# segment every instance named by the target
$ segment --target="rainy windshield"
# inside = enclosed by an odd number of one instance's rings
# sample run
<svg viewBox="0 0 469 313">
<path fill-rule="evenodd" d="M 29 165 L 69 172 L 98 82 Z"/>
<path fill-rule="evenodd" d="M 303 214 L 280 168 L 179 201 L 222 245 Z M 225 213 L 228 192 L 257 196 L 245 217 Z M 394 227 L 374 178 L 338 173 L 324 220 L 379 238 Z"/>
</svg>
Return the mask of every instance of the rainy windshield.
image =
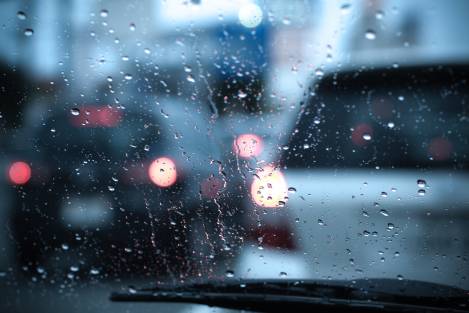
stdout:
<svg viewBox="0 0 469 313">
<path fill-rule="evenodd" d="M 138 312 L 157 311 L 186 312 L 214 310 L 203 305 L 179 304 L 122 304 L 108 302 L 113 289 L 135 294 L 139 287 L 160 285 L 174 286 L 190 282 L 242 282 L 248 279 L 287 281 L 381 279 L 438 283 L 468 290 L 469 222 L 469 32 L 469 2 L 462 0 L 390 0 L 326 1 L 197 0 L 35 1 L 0 0 L 0 302 L 0 312 Z"/>
</svg>

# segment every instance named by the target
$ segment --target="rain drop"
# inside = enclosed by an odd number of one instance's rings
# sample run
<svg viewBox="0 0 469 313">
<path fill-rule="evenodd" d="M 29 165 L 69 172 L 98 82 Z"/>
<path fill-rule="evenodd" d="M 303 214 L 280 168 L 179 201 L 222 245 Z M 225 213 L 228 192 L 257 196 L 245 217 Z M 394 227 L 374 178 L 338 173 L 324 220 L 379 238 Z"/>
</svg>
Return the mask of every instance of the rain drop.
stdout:
<svg viewBox="0 0 469 313">
<path fill-rule="evenodd" d="M 22 11 L 18 11 L 17 14 L 17 18 L 21 20 L 25 20 L 27 16 L 26 17 L 26 13 Z"/>
<path fill-rule="evenodd" d="M 422 179 L 418 179 L 417 182 L 417 186 L 420 188 L 425 188 L 426 186 L 426 181 Z"/>
<path fill-rule="evenodd" d="M 369 40 L 375 40 L 376 38 L 376 33 L 372 30 L 367 30 L 365 33 L 365 38 Z"/>
<path fill-rule="evenodd" d="M 189 74 L 186 79 L 188 79 L 186 80 L 192 83 L 195 83 L 195 80 L 193 76 Z"/>
<path fill-rule="evenodd" d="M 30 37 L 28 36 L 32 36 L 34 32 L 34 30 L 30 28 L 28 28 L 24 30 L 24 35 Z"/>
<path fill-rule="evenodd" d="M 98 275 L 99 274 L 99 270 L 94 268 L 93 267 L 90 271 L 90 274 L 93 275 Z"/>
<path fill-rule="evenodd" d="M 234 271 L 230 270 L 228 270 L 225 272 L 225 276 L 230 278 L 234 277 Z"/>
<path fill-rule="evenodd" d="M 349 13 L 351 8 L 351 4 L 347 3 L 343 3 L 345 4 L 342 4 L 340 8 L 341 12 L 341 14 L 345 15 Z"/>
<path fill-rule="evenodd" d="M 367 141 L 370 141 L 371 139 L 371 135 L 367 133 L 363 134 L 362 138 Z"/>
<path fill-rule="evenodd" d="M 125 74 L 124 76 L 125 80 L 131 80 L 133 78 L 131 74 Z"/>
<path fill-rule="evenodd" d="M 284 278 L 288 276 L 287 273 L 282 271 L 282 272 L 279 273 L 279 277 Z"/>
<path fill-rule="evenodd" d="M 380 212 L 380 214 L 387 217 L 388 216 L 389 216 L 388 210 L 387 212 L 385 209 L 381 209 Z"/>
<path fill-rule="evenodd" d="M 72 115 L 76 116 L 80 115 L 80 110 L 77 108 L 72 108 L 70 111 Z"/>
<path fill-rule="evenodd" d="M 107 11 L 109 10 L 104 9 L 100 11 L 100 16 L 104 18 L 105 18 L 107 17 L 109 12 Z"/>
</svg>

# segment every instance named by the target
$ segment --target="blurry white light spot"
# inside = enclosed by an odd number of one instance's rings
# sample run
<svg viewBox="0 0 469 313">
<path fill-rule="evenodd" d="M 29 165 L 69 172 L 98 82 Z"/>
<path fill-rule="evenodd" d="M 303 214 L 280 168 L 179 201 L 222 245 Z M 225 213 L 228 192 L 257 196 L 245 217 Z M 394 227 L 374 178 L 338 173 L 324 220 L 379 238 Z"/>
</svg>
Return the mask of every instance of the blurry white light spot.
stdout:
<svg viewBox="0 0 469 313">
<path fill-rule="evenodd" d="M 257 26 L 262 22 L 263 14 L 261 8 L 257 5 L 253 3 L 243 5 L 240 9 L 238 13 L 238 17 L 241 24 L 246 27 L 249 28 L 253 28 Z"/>
<path fill-rule="evenodd" d="M 158 186 L 163 187 L 168 187 L 172 185 L 176 182 L 177 177 L 177 173 L 176 166 L 173 160 L 169 158 L 165 157 L 161 157 L 154 160 L 149 166 L 148 173 L 150 180 Z"/>
<path fill-rule="evenodd" d="M 253 200 L 257 205 L 270 208 L 283 207 L 288 197 L 288 186 L 283 174 L 279 169 L 271 165 L 268 165 L 257 171 L 251 186 L 251 195 Z"/>
</svg>

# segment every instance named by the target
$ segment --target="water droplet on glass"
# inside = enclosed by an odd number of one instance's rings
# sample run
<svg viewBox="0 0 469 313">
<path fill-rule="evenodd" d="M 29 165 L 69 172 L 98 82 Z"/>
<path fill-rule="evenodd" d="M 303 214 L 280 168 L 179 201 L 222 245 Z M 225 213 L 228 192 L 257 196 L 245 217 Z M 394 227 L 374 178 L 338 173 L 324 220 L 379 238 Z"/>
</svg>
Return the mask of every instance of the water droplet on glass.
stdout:
<svg viewBox="0 0 469 313">
<path fill-rule="evenodd" d="M 340 9 L 342 14 L 345 15 L 349 13 L 351 8 L 351 4 L 347 3 L 345 3 L 341 5 Z"/>
<path fill-rule="evenodd" d="M 234 271 L 230 270 L 228 270 L 225 272 L 225 276 L 230 278 L 234 277 Z"/>
<path fill-rule="evenodd" d="M 28 36 L 32 36 L 34 32 L 34 30 L 30 28 L 28 28 L 24 30 L 24 35 L 30 37 Z"/>
<path fill-rule="evenodd" d="M 133 23 L 131 23 L 129 24 L 129 28 L 131 31 L 135 31 L 136 27 L 137 26 Z"/>
<path fill-rule="evenodd" d="M 384 16 L 384 12 L 379 10 L 380 11 L 377 11 L 375 15 L 376 19 L 377 19 L 381 20 Z"/>
<path fill-rule="evenodd" d="M 100 11 L 100 16 L 104 18 L 107 17 L 109 12 L 107 11 L 109 10 L 103 9 Z"/>
<path fill-rule="evenodd" d="M 292 187 L 289 187 L 288 190 L 290 193 L 296 193 L 296 188 Z"/>
<path fill-rule="evenodd" d="M 287 273 L 282 271 L 282 272 L 279 273 L 279 277 L 283 278 L 287 277 Z"/>
<path fill-rule="evenodd" d="M 238 96 L 241 100 L 242 99 L 247 97 L 247 93 L 243 92 L 245 91 L 239 90 L 238 92 Z"/>
<path fill-rule="evenodd" d="M 402 275 L 397 275 L 397 279 L 399 280 L 403 280 L 404 279 Z"/>
<path fill-rule="evenodd" d="M 388 211 L 387 211 L 383 209 L 381 209 L 380 212 L 380 214 L 387 217 L 388 215 L 389 217 L 389 215 Z"/>
<path fill-rule="evenodd" d="M 80 115 L 80 110 L 77 108 L 72 108 L 70 111 L 72 115 L 76 116 Z"/>
<path fill-rule="evenodd" d="M 420 189 L 419 191 L 418 189 L 418 195 L 420 196 L 424 196 L 426 192 L 424 189 Z"/>
<path fill-rule="evenodd" d="M 321 69 L 316 69 L 315 71 L 315 75 L 320 78 L 321 77 L 325 76 L 324 75 L 324 71 Z"/>
<path fill-rule="evenodd" d="M 387 126 L 392 129 L 393 128 L 395 127 L 395 124 L 392 122 L 388 122 Z"/>
<path fill-rule="evenodd" d="M 27 16 L 26 17 L 26 13 L 22 11 L 18 11 L 17 14 L 17 18 L 21 20 L 25 20 Z"/>
<path fill-rule="evenodd" d="M 417 182 L 417 186 L 420 188 L 425 188 L 426 186 L 426 181 L 422 179 L 418 179 Z"/>
<path fill-rule="evenodd" d="M 36 269 L 37 273 L 42 274 L 46 271 L 45 270 L 43 267 L 37 267 Z"/>
<path fill-rule="evenodd" d="M 398 100 L 400 101 L 404 101 L 405 99 L 405 97 L 401 95 L 402 96 L 398 96 Z"/>
<path fill-rule="evenodd" d="M 381 197 L 387 198 L 385 197 L 389 197 L 388 196 L 387 192 L 383 192 L 385 191 L 381 192 L 380 196 L 381 194 Z"/>
<path fill-rule="evenodd" d="M 395 227 L 393 223 L 388 223 L 387 228 L 387 230 L 391 230 L 395 228 L 393 227 Z"/>
<path fill-rule="evenodd" d="M 128 287 L 128 291 L 130 294 L 134 294 L 137 293 L 137 289 L 135 287 L 131 286 Z"/>
<path fill-rule="evenodd" d="M 73 265 L 70 267 L 70 271 L 75 272 L 77 272 L 79 269 L 79 267 L 75 265 Z"/>
<path fill-rule="evenodd" d="M 98 275 L 99 274 L 99 270 L 94 268 L 93 267 L 90 271 L 90 274 L 93 275 Z"/>
<path fill-rule="evenodd" d="M 188 79 L 186 80 L 192 83 L 195 83 L 195 80 L 193 76 L 189 74 L 186 79 Z"/>
<path fill-rule="evenodd" d="M 187 74 L 188 73 L 192 72 L 192 68 L 190 66 L 186 65 L 184 66 L 184 70 Z"/>
<path fill-rule="evenodd" d="M 282 23 L 285 25 L 290 25 L 291 23 L 291 22 L 290 18 L 286 17 L 282 20 Z"/>
<path fill-rule="evenodd" d="M 126 55 L 125 55 L 120 58 L 124 61 L 129 61 L 129 57 Z"/>
<path fill-rule="evenodd" d="M 160 111 L 163 117 L 165 118 L 169 118 L 169 114 L 165 113 L 162 108 Z"/>
<path fill-rule="evenodd" d="M 376 33 L 372 30 L 367 30 L 365 33 L 365 38 L 369 40 L 375 40 L 376 38 Z"/>
<path fill-rule="evenodd" d="M 362 138 L 367 141 L 370 141 L 371 139 L 371 135 L 367 133 L 363 134 Z"/>
<path fill-rule="evenodd" d="M 108 190 L 112 192 L 115 191 L 115 187 L 112 186 L 108 186 Z"/>
<path fill-rule="evenodd" d="M 124 77 L 126 80 L 131 80 L 133 78 L 131 74 L 125 74 Z"/>
<path fill-rule="evenodd" d="M 69 249 L 69 245 L 64 243 L 64 244 L 61 245 L 62 250 L 66 250 L 65 251 Z"/>
<path fill-rule="evenodd" d="M 150 150 L 150 146 L 149 145 L 145 145 L 144 148 L 145 151 L 149 151 Z"/>
<path fill-rule="evenodd" d="M 151 52 L 152 51 L 148 48 L 145 48 L 144 51 L 145 54 L 150 54 Z"/>
</svg>

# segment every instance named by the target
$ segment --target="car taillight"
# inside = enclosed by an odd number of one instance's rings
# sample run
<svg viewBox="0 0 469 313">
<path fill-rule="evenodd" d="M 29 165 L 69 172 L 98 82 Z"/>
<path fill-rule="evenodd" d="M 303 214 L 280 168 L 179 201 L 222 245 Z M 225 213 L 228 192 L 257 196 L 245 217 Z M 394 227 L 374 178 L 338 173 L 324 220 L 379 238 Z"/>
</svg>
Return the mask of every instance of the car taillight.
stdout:
<svg viewBox="0 0 469 313">
<path fill-rule="evenodd" d="M 277 168 L 271 165 L 267 165 L 257 171 L 251 186 L 251 195 L 254 202 L 259 206 L 272 208 L 284 206 L 288 198 L 288 189 L 286 181 L 281 171 Z"/>
<path fill-rule="evenodd" d="M 255 157 L 259 156 L 262 152 L 263 148 L 263 142 L 262 138 L 254 134 L 242 134 L 235 139 L 233 143 L 233 151 L 238 155 L 243 158 L 248 158 Z"/>
<path fill-rule="evenodd" d="M 150 165 L 148 169 L 148 174 L 151 181 L 155 184 L 160 187 L 170 187 L 176 182 L 177 178 L 177 172 L 176 165 L 174 161 L 167 157 L 161 157 L 154 160 Z"/>
<path fill-rule="evenodd" d="M 258 244 L 264 248 L 276 248 L 293 250 L 297 248 L 296 242 L 295 242 L 293 234 L 288 224 L 283 223 L 276 225 L 265 225 L 257 227 L 252 230 L 252 236 L 254 240 L 258 242 Z"/>
<path fill-rule="evenodd" d="M 210 199 L 214 199 L 218 197 L 225 186 L 225 182 L 220 178 L 212 176 L 210 176 L 210 177 L 204 180 L 200 183 L 200 191 L 203 197 Z"/>
<path fill-rule="evenodd" d="M 25 184 L 30 180 L 31 176 L 31 167 L 26 163 L 22 161 L 16 161 L 11 164 L 8 171 L 8 176 L 10 180 L 13 184 L 21 185 Z"/>
<path fill-rule="evenodd" d="M 90 128 L 97 127 L 115 127 L 119 125 L 123 118 L 121 110 L 105 106 L 98 107 L 98 106 L 86 106 L 81 110 L 83 113 L 76 115 L 71 115 L 70 120 L 71 124 L 76 127 L 86 127 Z"/>
</svg>

